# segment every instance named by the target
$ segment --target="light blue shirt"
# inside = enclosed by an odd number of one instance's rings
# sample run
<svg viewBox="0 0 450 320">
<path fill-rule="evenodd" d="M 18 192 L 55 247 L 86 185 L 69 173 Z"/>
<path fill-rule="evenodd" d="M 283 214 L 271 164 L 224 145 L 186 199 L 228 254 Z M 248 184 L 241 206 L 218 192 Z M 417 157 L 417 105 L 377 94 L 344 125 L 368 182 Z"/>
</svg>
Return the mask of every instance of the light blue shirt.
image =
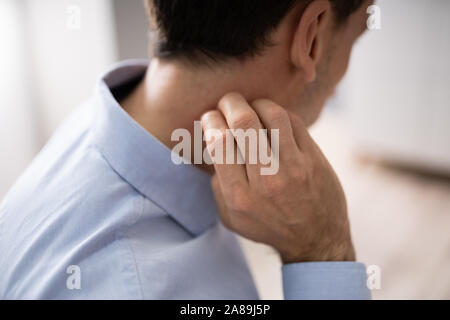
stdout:
<svg viewBox="0 0 450 320">
<path fill-rule="evenodd" d="M 208 174 L 191 165 L 175 165 L 171 160 L 171 151 L 136 123 L 117 103 L 143 76 L 149 61 L 130 61 L 119 64 L 103 76 L 93 97 L 73 113 L 62 125 L 5 197 L 0 210 L 0 298 L 7 299 L 258 299 L 258 294 L 244 256 L 235 235 L 223 227 L 218 220 Z M 285 299 L 366 299 L 371 297 L 366 285 L 366 272 L 363 264 L 350 262 L 331 263 L 299 263 L 282 266 Z"/>
</svg>

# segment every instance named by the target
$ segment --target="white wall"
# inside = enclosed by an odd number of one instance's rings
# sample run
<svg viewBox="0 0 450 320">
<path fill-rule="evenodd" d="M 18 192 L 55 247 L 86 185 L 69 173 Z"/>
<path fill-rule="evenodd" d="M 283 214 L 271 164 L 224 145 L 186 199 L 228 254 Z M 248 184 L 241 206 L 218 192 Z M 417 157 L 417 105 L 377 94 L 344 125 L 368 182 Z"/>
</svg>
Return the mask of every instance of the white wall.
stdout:
<svg viewBox="0 0 450 320">
<path fill-rule="evenodd" d="M 20 173 L 37 150 L 36 142 L 37 127 L 33 120 L 31 111 L 32 99 L 30 84 L 25 56 L 26 43 L 24 39 L 25 29 L 22 23 L 23 17 L 23 2 L 15 0 L 0 0 L 0 37 L 1 41 L 0 56 L 0 199 L 11 183 Z"/>
<path fill-rule="evenodd" d="M 117 56 L 114 21 L 111 0 L 0 0 L 0 139 L 0 200 L 20 173 L 21 173 L 58 125 L 73 108 L 90 96 L 100 73 L 112 63 L 117 60 Z M 67 28 L 68 13 L 67 8 L 74 5 L 81 9 L 80 29 Z"/>
<path fill-rule="evenodd" d="M 425 1 L 421 0 L 380 0 L 376 3 L 381 7 L 382 29 L 369 32 L 358 45 L 354 53 L 346 87 L 345 87 L 348 106 L 347 117 L 362 150 L 368 154 L 404 164 L 438 172 L 450 173 L 450 29 L 450 21 L 448 17 L 450 10 L 450 1 L 446 0 Z"/>
<path fill-rule="evenodd" d="M 33 82 L 42 116 L 45 138 L 49 135 L 72 108 L 90 96 L 95 82 L 100 73 L 116 59 L 115 31 L 111 1 L 105 0 L 27 0 L 27 11 L 29 22 L 29 37 L 34 77 Z M 74 5 L 80 7 L 80 29 L 73 29 L 66 27 L 70 14 L 66 11 Z"/>
</svg>

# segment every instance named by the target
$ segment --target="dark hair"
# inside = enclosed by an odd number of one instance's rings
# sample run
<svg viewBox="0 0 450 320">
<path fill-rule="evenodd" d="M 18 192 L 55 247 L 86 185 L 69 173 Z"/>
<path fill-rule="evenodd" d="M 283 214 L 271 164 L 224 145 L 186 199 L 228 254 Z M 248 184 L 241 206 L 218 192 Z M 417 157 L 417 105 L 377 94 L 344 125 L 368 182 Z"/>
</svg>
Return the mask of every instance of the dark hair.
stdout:
<svg viewBox="0 0 450 320">
<path fill-rule="evenodd" d="M 205 55 L 215 60 L 228 57 L 242 57 L 255 55 L 265 46 L 270 44 L 267 38 L 268 34 L 275 29 L 292 7 L 301 2 L 308 4 L 314 0 L 147 0 L 148 7 L 151 15 L 155 20 L 158 31 L 158 40 L 155 47 L 155 55 L 168 57 L 183 56 L 193 58 Z M 339 25 L 344 22 L 348 16 L 359 8 L 364 0 L 329 0 L 333 7 L 336 17 L 336 21 Z"/>
</svg>

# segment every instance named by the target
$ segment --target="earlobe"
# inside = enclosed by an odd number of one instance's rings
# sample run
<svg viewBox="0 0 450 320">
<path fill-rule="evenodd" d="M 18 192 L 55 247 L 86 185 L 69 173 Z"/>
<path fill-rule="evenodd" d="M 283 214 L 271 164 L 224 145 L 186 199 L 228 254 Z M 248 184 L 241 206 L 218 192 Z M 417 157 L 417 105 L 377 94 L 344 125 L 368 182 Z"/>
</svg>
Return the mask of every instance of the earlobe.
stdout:
<svg viewBox="0 0 450 320">
<path fill-rule="evenodd" d="M 329 16 L 331 8 L 329 2 L 326 0 L 316 0 L 309 4 L 303 11 L 296 26 L 293 39 L 291 57 L 293 65 L 304 72 L 305 81 L 310 82 L 314 81 L 316 77 L 316 70 L 317 64 L 321 57 L 323 44 L 323 35 L 325 31 L 325 27 L 329 21 Z"/>
</svg>

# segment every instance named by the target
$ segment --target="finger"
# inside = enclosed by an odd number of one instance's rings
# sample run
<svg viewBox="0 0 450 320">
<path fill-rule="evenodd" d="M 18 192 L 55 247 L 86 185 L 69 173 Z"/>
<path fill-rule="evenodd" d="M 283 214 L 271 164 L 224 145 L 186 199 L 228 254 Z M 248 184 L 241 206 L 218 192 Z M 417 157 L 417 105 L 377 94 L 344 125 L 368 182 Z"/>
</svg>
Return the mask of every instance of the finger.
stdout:
<svg viewBox="0 0 450 320">
<path fill-rule="evenodd" d="M 239 150 L 244 157 L 247 174 L 250 182 L 256 181 L 260 173 L 260 165 L 258 157 L 259 152 L 258 147 L 261 143 L 258 143 L 259 135 L 262 125 L 256 113 L 248 103 L 243 96 L 237 93 L 230 93 L 226 95 L 219 101 L 218 108 L 222 113 L 230 129 L 234 129 L 233 133 Z M 265 144 L 267 147 L 267 138 L 266 139 Z"/>
<path fill-rule="evenodd" d="M 231 142 L 231 149 L 237 152 L 237 147 L 231 134 L 227 131 L 228 127 L 221 113 L 217 109 L 204 114 L 201 119 L 202 127 L 205 134 L 206 146 L 213 162 L 214 167 L 219 179 L 220 179 L 223 187 L 226 190 L 233 188 L 237 185 L 248 185 L 245 168 L 244 165 L 237 164 L 233 160 L 233 164 L 227 164 L 226 153 L 230 148 L 230 140 Z"/>
<path fill-rule="evenodd" d="M 278 153 L 281 161 L 289 160 L 297 156 L 298 146 L 295 139 L 289 116 L 286 110 L 272 101 L 264 99 L 253 101 L 252 106 L 266 129 L 267 127 L 272 149 L 272 151 L 277 152 L 274 148 L 274 144 L 277 142 L 280 150 Z M 274 130 L 278 130 L 278 136 L 272 134 Z M 274 140 L 277 136 L 278 141 Z"/>
<path fill-rule="evenodd" d="M 227 201 L 223 192 L 223 188 L 219 179 L 217 175 L 214 175 L 211 180 L 211 185 L 213 192 L 219 216 L 222 223 L 225 227 L 249 239 L 258 239 L 259 233 L 260 228 L 252 228 L 255 222 L 253 217 L 237 213 L 230 210 L 227 205 Z"/>
<path fill-rule="evenodd" d="M 229 229 L 231 229 L 232 224 L 231 219 L 232 218 L 228 212 L 226 204 L 221 188 L 219 179 L 217 175 L 218 174 L 214 174 L 211 180 L 211 185 L 215 200 L 217 208 L 218 213 L 223 225 Z"/>
</svg>

